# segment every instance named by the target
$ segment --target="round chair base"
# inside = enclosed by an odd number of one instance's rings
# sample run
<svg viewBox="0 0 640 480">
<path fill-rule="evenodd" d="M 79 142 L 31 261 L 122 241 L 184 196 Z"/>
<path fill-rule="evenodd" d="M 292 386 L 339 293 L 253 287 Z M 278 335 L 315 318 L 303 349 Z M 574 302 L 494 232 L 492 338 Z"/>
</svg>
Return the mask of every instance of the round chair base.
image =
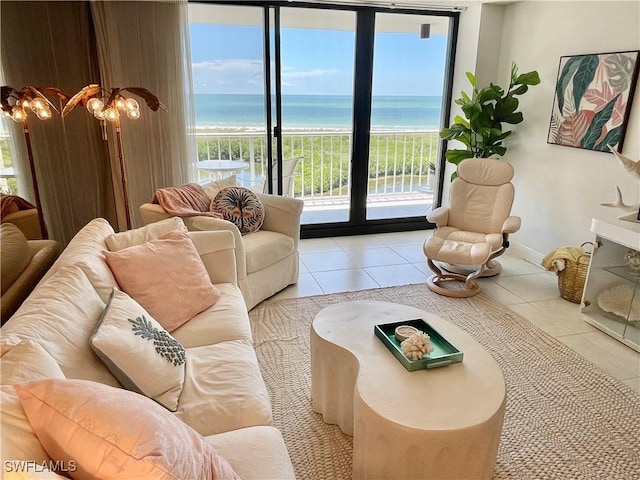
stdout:
<svg viewBox="0 0 640 480">
<path fill-rule="evenodd" d="M 440 267 L 448 272 L 466 276 L 478 269 L 478 266 L 474 266 L 460 265 L 443 262 L 438 262 Z M 485 269 L 479 277 L 479 278 L 492 277 L 497 275 L 501 272 L 502 268 L 501 264 L 495 260 L 490 260 L 486 265 Z"/>
<path fill-rule="evenodd" d="M 466 278 L 455 274 L 443 275 L 441 276 L 433 275 L 427 279 L 427 287 L 432 291 L 440 295 L 457 298 L 464 298 L 477 295 L 480 291 L 480 287 L 478 283 L 474 281 L 469 282 L 471 286 L 466 285 Z M 447 285 L 454 288 L 451 288 L 444 287 Z"/>
</svg>

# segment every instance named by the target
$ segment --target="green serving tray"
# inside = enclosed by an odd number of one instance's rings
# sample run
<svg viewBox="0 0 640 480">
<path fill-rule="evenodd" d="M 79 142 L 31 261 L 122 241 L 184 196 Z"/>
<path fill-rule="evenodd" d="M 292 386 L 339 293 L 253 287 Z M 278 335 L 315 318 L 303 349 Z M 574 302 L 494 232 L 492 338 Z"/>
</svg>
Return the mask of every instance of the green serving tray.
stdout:
<svg viewBox="0 0 640 480">
<path fill-rule="evenodd" d="M 427 369 L 449 365 L 453 363 L 462 362 L 463 358 L 463 353 L 454 346 L 432 327 L 422 319 L 413 319 L 403 321 L 385 324 L 375 325 L 374 330 L 376 336 L 380 339 L 407 370 L 412 371 L 423 369 Z M 430 336 L 431 344 L 434 348 L 433 352 L 419 360 L 409 360 L 403 353 L 400 346 L 400 342 L 395 338 L 395 328 L 402 325 L 409 325 L 419 330 L 424 332 Z"/>
</svg>

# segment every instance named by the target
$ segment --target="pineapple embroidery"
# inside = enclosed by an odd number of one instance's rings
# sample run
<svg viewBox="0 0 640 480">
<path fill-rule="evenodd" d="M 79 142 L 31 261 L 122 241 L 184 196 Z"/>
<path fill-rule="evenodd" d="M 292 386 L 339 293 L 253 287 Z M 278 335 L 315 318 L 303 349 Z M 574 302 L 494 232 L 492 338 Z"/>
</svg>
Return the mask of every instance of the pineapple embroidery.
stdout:
<svg viewBox="0 0 640 480">
<path fill-rule="evenodd" d="M 173 338 L 165 331 L 160 331 L 152 326 L 151 322 L 142 315 L 134 320 L 128 319 L 132 324 L 135 335 L 139 335 L 144 339 L 153 341 L 156 352 L 175 366 L 183 365 L 186 360 L 186 354 L 184 348 Z"/>
</svg>

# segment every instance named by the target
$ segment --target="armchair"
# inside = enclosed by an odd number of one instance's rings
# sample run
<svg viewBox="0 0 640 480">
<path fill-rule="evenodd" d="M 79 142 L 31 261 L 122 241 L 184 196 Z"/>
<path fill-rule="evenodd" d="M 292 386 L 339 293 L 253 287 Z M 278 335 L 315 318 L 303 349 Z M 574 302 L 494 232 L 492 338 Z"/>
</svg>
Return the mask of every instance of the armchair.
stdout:
<svg viewBox="0 0 640 480">
<path fill-rule="evenodd" d="M 238 286 L 242 292 L 248 311 L 260 302 L 288 286 L 297 282 L 299 273 L 299 256 L 298 249 L 300 233 L 300 221 L 303 205 L 301 200 L 260 193 L 256 194 L 264 206 L 265 213 L 263 224 L 257 232 L 241 235 L 236 225 L 231 222 L 217 218 L 201 216 L 182 217 L 189 231 L 226 230 L 232 232 L 235 241 L 236 263 Z M 159 204 L 146 203 L 140 206 L 140 213 L 145 224 L 156 222 L 170 217 Z M 216 191 L 207 185 L 205 189 L 209 195 Z"/>
<path fill-rule="evenodd" d="M 41 231 L 40 214 L 37 208 L 32 204 L 23 198 L 13 195 L 0 194 L 0 211 L 1 223 L 11 223 L 20 229 L 28 240 L 39 240 L 48 238 L 46 232 Z"/>
<path fill-rule="evenodd" d="M 427 239 L 424 245 L 424 250 L 429 268 L 435 273 L 427 281 L 428 288 L 436 293 L 452 297 L 468 297 L 477 294 L 481 288 L 475 279 L 481 276 L 494 275 L 499 273 L 501 267 L 494 259 L 503 254 L 509 245 L 508 235 L 519 230 L 521 221 L 519 217 L 510 215 L 515 192 L 511 180 L 515 171 L 510 164 L 501 160 L 481 158 L 472 158 L 462 161 L 458 166 L 458 176 L 451 184 L 449 206 L 436 208 L 426 218 L 437 225 L 433 236 Z M 463 288 L 447 288 L 448 282 L 464 282 Z"/>
<path fill-rule="evenodd" d="M 282 166 L 282 192 L 285 197 L 293 197 L 293 183 L 295 175 L 295 170 L 298 163 L 304 157 L 293 157 L 291 158 L 283 159 Z M 248 188 L 255 192 L 268 193 L 268 183 L 265 176 L 265 179 L 255 184 L 251 184 Z M 273 167 L 273 178 L 274 192 L 276 189 L 277 181 L 276 166 L 275 164 Z M 243 179 L 243 184 L 247 183 L 247 179 Z"/>
<path fill-rule="evenodd" d="M 0 225 L 0 266 L 1 278 L 0 283 L 1 287 L 0 302 L 0 323 L 4 324 L 15 312 L 57 258 L 60 252 L 59 242 L 52 240 L 28 240 L 20 229 L 10 222 Z"/>
</svg>

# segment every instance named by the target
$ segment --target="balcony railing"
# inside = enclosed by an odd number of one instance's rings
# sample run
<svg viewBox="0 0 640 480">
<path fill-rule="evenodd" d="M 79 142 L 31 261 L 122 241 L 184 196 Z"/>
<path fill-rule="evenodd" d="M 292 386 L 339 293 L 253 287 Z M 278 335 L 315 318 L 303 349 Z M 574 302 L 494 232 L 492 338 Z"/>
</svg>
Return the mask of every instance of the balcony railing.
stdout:
<svg viewBox="0 0 640 480">
<path fill-rule="evenodd" d="M 371 135 L 369 162 L 369 195 L 379 197 L 390 195 L 431 192 L 434 186 L 434 167 L 437 155 L 438 135 L 434 130 L 407 130 L 403 131 L 373 131 Z M 351 172 L 349 166 L 352 137 L 351 133 L 338 130 L 301 130 L 283 133 L 283 158 L 301 157 L 294 173 L 292 190 L 286 194 L 307 200 L 338 199 L 348 197 L 351 181 Z M 243 131 L 239 132 L 202 132 L 196 134 L 198 149 L 198 160 L 232 160 L 245 162 L 248 167 L 237 172 L 241 185 L 255 185 L 265 181 L 267 169 L 267 151 L 265 133 L 258 131 Z M 0 135 L 0 158 L 4 164 L 11 163 L 8 145 L 8 134 Z M 0 190 L 15 193 L 15 180 L 3 174 L 0 183 Z"/>
<path fill-rule="evenodd" d="M 371 136 L 369 162 L 369 195 L 377 195 L 425 192 L 433 190 L 434 170 L 437 155 L 438 135 L 436 130 L 407 130 L 403 131 L 372 131 Z M 328 197 L 344 197 L 348 195 L 351 182 L 351 172 L 349 165 L 352 138 L 351 133 L 337 130 L 299 131 L 283 132 L 283 158 L 301 157 L 296 167 L 291 195 L 303 199 L 316 199 Z M 245 170 L 237 172 L 241 182 L 252 184 L 262 181 L 266 178 L 266 141 L 264 132 L 256 131 L 236 132 L 202 132 L 197 134 L 198 154 L 199 160 L 232 160 L 245 162 L 249 165 Z"/>
</svg>

